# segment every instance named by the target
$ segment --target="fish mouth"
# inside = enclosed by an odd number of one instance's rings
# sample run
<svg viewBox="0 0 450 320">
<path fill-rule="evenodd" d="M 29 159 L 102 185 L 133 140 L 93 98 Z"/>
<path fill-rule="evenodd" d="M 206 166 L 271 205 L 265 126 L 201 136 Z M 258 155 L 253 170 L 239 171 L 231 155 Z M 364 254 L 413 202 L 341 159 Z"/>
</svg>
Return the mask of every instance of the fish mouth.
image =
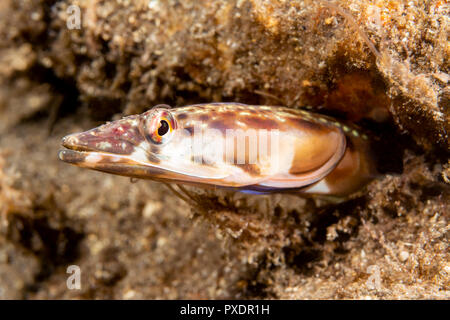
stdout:
<svg viewBox="0 0 450 320">
<path fill-rule="evenodd" d="M 111 122 L 105 124 L 87 131 L 71 134 L 62 138 L 61 143 L 65 149 L 60 150 L 58 155 L 60 160 L 69 163 L 84 167 L 94 168 L 94 166 L 110 162 L 115 163 L 124 163 L 133 161 L 131 156 L 139 147 L 144 140 L 139 130 L 139 119 L 135 116 L 130 116 L 125 118 Z"/>
<path fill-rule="evenodd" d="M 75 134 L 67 136 L 62 139 L 62 146 L 65 148 L 58 151 L 58 156 L 61 161 L 80 167 L 127 177 L 147 179 L 166 182 L 168 181 L 185 183 L 190 181 L 200 183 L 205 180 L 220 180 L 227 176 L 226 174 L 217 174 L 217 172 L 212 172 L 202 177 L 196 174 L 191 174 L 172 168 L 164 168 L 158 163 L 140 159 L 132 152 L 125 154 L 117 153 L 112 150 L 99 150 L 95 144 L 86 144 L 84 139 L 81 144 L 79 134 Z M 135 151 L 141 149 L 138 147 L 134 147 Z"/>
<path fill-rule="evenodd" d="M 90 154 L 97 153 L 101 153 L 91 148 L 86 146 L 80 145 L 75 142 L 75 138 L 72 134 L 71 136 L 67 136 L 62 139 L 61 143 L 64 148 L 58 151 L 58 158 L 62 161 L 75 165 L 83 163 Z M 109 153 L 102 152 L 102 154 L 107 154 Z"/>
<path fill-rule="evenodd" d="M 152 166 L 148 163 L 142 163 L 132 158 L 132 152 L 123 152 L 126 151 L 134 150 L 135 146 L 131 143 L 126 141 L 120 141 L 124 147 L 120 149 L 111 146 L 111 143 L 107 144 L 100 142 L 92 143 L 92 135 L 87 140 L 85 132 L 80 134 L 75 134 L 64 137 L 61 142 L 64 149 L 60 149 L 58 153 L 58 158 L 62 161 L 76 166 L 114 174 L 132 177 L 138 177 L 161 174 L 161 170 Z"/>
<path fill-rule="evenodd" d="M 62 161 L 72 164 L 77 164 L 84 161 L 86 157 L 89 152 L 88 150 L 84 150 L 66 149 L 60 149 L 58 152 L 58 158 Z"/>
<path fill-rule="evenodd" d="M 84 137 L 88 136 L 84 133 L 79 134 L 74 134 L 66 136 L 62 139 L 61 143 L 64 149 L 59 150 L 58 155 L 59 159 L 65 162 L 79 165 L 85 162 L 89 162 L 94 163 L 103 162 L 101 158 L 103 158 L 103 160 L 115 158 L 115 160 L 119 160 L 118 157 L 119 156 L 115 150 L 105 150 L 106 148 L 101 149 L 101 143 L 92 143 L 91 139 L 87 139 Z M 119 158 L 123 158 L 123 156 Z"/>
<path fill-rule="evenodd" d="M 80 167 L 123 176 L 154 180 L 187 182 L 188 181 L 217 183 L 230 174 L 211 168 L 204 168 L 199 172 L 192 168 L 187 163 L 184 167 L 175 159 L 170 159 L 157 152 L 153 152 L 142 130 L 140 116 L 135 115 L 111 122 L 105 124 L 87 131 L 71 134 L 64 137 L 61 142 L 64 149 L 59 150 L 58 156 L 61 161 Z"/>
<path fill-rule="evenodd" d="M 58 156 L 61 161 L 80 167 L 117 175 L 135 178 L 140 178 L 158 180 L 159 177 L 163 177 L 167 175 L 166 170 L 159 168 L 148 163 L 142 163 L 137 161 L 126 155 L 116 154 L 100 151 L 91 150 L 87 148 L 77 146 L 73 148 L 59 149 Z"/>
<path fill-rule="evenodd" d="M 116 155 L 112 153 L 94 151 L 83 148 L 69 149 L 59 149 L 58 155 L 59 159 L 64 162 L 81 166 L 86 167 L 90 164 L 97 164 L 104 163 L 110 160 L 110 162 L 117 162 L 121 160 L 123 161 L 125 157 Z"/>
</svg>

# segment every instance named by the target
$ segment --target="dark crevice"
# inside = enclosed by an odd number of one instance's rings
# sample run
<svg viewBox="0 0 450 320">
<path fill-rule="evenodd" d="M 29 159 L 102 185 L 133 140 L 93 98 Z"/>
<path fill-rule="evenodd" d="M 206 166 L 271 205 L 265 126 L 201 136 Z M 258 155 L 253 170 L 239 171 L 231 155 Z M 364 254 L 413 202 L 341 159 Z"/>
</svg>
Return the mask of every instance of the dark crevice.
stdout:
<svg viewBox="0 0 450 320">
<path fill-rule="evenodd" d="M 313 265 L 314 267 L 314 262 L 319 261 L 322 257 L 322 251 L 311 247 L 305 246 L 299 247 L 287 247 L 283 248 L 283 252 L 285 257 L 286 264 L 300 274 L 308 275 L 312 275 L 314 272 Z"/>
<path fill-rule="evenodd" d="M 59 116 L 65 116 L 74 113 L 76 109 L 79 104 L 79 92 L 77 88 L 75 80 L 71 78 L 61 78 L 56 75 L 53 70 L 45 67 L 39 64 L 34 65 L 29 72 L 29 78 L 37 82 L 44 83 L 48 83 L 52 87 L 55 94 L 60 94 L 63 98 L 60 104 L 65 107 L 60 108 Z"/>
<path fill-rule="evenodd" d="M 270 291 L 270 285 L 266 282 L 267 272 L 274 268 L 267 256 L 263 255 L 260 259 L 259 263 L 246 272 L 245 276 L 238 281 L 235 289 L 234 296 L 237 296 L 238 298 L 251 299 L 271 299 L 269 298 L 275 299 L 277 298 L 275 294 Z"/>
<path fill-rule="evenodd" d="M 350 216 L 356 218 L 357 221 L 359 221 L 359 216 L 358 212 L 365 206 L 366 200 L 364 197 L 359 197 L 361 198 L 352 199 L 336 205 L 329 205 L 322 208 L 319 211 L 315 216 L 317 217 L 311 221 L 311 225 L 310 230 L 314 231 L 311 239 L 314 243 L 318 243 L 323 244 L 327 239 L 327 228 L 332 225 L 337 223 L 345 217 Z M 355 225 L 354 227 L 355 231 L 357 229 Z M 337 239 L 338 242 L 341 239 Z"/>
<path fill-rule="evenodd" d="M 51 88 L 51 93 L 52 99 L 46 107 L 45 109 L 41 109 L 27 117 L 23 117 L 20 121 L 22 123 L 26 123 L 33 122 L 45 119 L 50 119 L 49 127 L 50 131 L 56 120 L 60 118 L 74 113 L 79 105 L 79 92 L 73 79 L 65 78 L 60 78 L 54 73 L 52 69 L 47 68 L 39 64 L 36 64 L 27 71 L 27 78 L 34 82 L 42 84 L 45 83 L 49 84 Z"/>
<path fill-rule="evenodd" d="M 64 218 L 65 214 L 57 207 L 55 201 L 51 198 L 33 207 L 33 216 L 17 213 L 8 215 L 8 229 L 6 235 L 8 240 L 19 245 L 37 257 L 40 264 L 40 268 L 32 283 L 28 284 L 24 291 L 26 295 L 31 292 L 36 292 L 39 288 L 40 284 L 50 277 L 58 267 L 63 266 L 65 267 L 71 264 L 79 258 L 80 252 L 79 244 L 84 237 L 84 234 L 70 227 L 71 223 Z"/>
</svg>

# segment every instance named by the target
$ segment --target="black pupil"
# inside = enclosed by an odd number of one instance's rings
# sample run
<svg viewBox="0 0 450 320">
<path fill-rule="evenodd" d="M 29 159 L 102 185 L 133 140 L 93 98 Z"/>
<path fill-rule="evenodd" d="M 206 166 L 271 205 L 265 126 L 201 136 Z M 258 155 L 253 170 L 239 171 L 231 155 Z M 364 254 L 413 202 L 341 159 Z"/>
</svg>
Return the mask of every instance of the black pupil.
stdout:
<svg viewBox="0 0 450 320">
<path fill-rule="evenodd" d="M 166 120 L 161 120 L 160 123 L 160 125 L 158 129 L 158 135 L 161 136 L 165 135 L 169 130 L 169 125 Z"/>
</svg>

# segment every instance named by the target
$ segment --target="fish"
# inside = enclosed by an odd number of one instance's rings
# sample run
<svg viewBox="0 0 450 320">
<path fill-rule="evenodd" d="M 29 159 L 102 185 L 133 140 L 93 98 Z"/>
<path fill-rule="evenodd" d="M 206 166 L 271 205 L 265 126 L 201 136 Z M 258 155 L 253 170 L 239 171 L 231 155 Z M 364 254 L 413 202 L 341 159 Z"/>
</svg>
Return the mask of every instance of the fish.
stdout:
<svg viewBox="0 0 450 320">
<path fill-rule="evenodd" d="M 84 132 L 67 135 L 62 140 L 62 147 L 58 154 L 60 160 L 76 166 L 128 177 L 207 188 L 220 188 L 254 194 L 287 193 L 344 197 L 361 190 L 378 175 L 374 158 L 371 152 L 371 140 L 368 135 L 355 127 L 327 116 L 300 109 L 277 106 L 257 106 L 231 102 L 201 104 L 172 108 L 167 105 L 158 105 L 143 113 L 122 118 Z"/>
</svg>

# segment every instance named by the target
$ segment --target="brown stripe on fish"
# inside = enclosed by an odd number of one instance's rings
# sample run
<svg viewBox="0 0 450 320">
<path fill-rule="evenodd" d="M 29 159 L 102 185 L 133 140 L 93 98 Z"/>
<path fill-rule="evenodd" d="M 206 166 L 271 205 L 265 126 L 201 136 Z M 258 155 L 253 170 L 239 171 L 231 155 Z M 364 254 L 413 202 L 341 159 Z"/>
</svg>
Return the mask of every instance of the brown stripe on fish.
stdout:
<svg viewBox="0 0 450 320">
<path fill-rule="evenodd" d="M 323 125 L 325 124 L 316 123 L 315 121 L 307 120 L 306 120 L 302 118 L 294 118 L 288 117 L 286 120 L 286 125 L 294 127 L 296 127 L 301 130 L 305 130 L 312 131 L 319 133 L 323 131 L 327 127 Z"/>
<path fill-rule="evenodd" d="M 216 164 L 211 160 L 207 159 L 205 155 L 201 155 L 198 157 L 197 157 L 193 155 L 190 158 L 191 162 L 193 162 L 201 164 L 205 166 L 212 167 L 216 167 Z"/>
<path fill-rule="evenodd" d="M 261 171 L 259 166 L 255 164 L 235 164 L 236 166 L 240 168 L 245 172 L 252 176 L 256 176 L 260 175 Z"/>
<path fill-rule="evenodd" d="M 149 145 L 150 149 L 150 153 L 154 154 L 158 154 L 160 152 L 160 148 L 157 145 L 153 144 L 150 143 Z"/>
<path fill-rule="evenodd" d="M 243 116 L 238 119 L 247 126 L 253 129 L 267 129 L 265 130 L 279 129 L 279 122 L 269 118 L 263 118 L 259 116 Z"/>
<path fill-rule="evenodd" d="M 176 118 L 179 120 L 184 120 L 188 118 L 188 114 L 186 113 L 181 113 L 177 115 L 176 114 Z"/>
<path fill-rule="evenodd" d="M 187 126 L 183 128 L 185 130 L 192 136 L 194 132 L 194 126 Z"/>
<path fill-rule="evenodd" d="M 208 128 L 220 130 L 222 133 L 226 133 L 227 130 L 235 128 L 235 123 L 233 120 L 227 119 L 217 119 L 219 120 L 214 120 L 209 123 L 208 124 Z"/>
<path fill-rule="evenodd" d="M 147 152 L 146 155 L 147 159 L 152 163 L 154 164 L 158 164 L 161 163 L 161 160 L 155 155 L 159 153 L 157 152 L 150 151 L 152 152 Z"/>
</svg>

